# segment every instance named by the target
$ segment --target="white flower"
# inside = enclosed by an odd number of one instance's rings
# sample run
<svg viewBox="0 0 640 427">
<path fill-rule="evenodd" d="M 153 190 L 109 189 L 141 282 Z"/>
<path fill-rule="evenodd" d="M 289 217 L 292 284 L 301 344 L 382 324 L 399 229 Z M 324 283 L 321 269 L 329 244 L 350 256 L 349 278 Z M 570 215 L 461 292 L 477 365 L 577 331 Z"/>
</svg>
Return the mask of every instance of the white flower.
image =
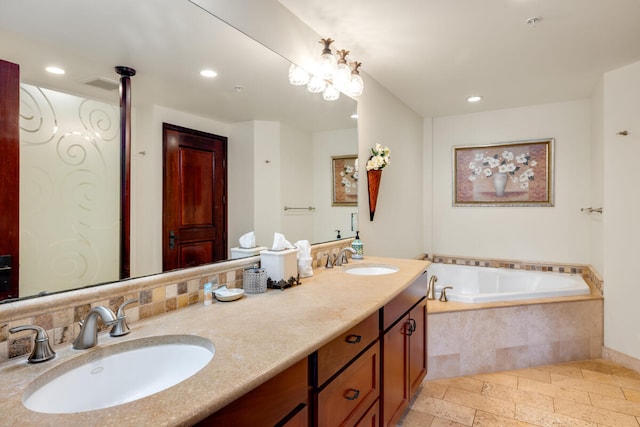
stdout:
<svg viewBox="0 0 640 427">
<path fill-rule="evenodd" d="M 476 168 L 476 166 L 474 162 L 470 162 L 469 165 L 469 169 L 473 169 L 472 170 Z"/>
<path fill-rule="evenodd" d="M 476 175 L 470 175 L 468 178 L 469 180 L 473 182 L 476 181 Z"/>
<path fill-rule="evenodd" d="M 351 165 L 347 165 L 345 169 L 346 169 L 346 173 L 351 174 L 353 173 L 354 169 L 355 168 Z"/>
<path fill-rule="evenodd" d="M 517 163 L 522 164 L 527 164 L 528 160 L 528 153 L 526 154 L 521 154 L 516 157 L 516 159 Z"/>
<path fill-rule="evenodd" d="M 485 163 L 486 163 L 492 168 L 498 167 L 500 165 L 500 161 L 497 159 L 493 157 L 489 157 L 485 159 Z"/>
<path fill-rule="evenodd" d="M 525 190 L 529 188 L 529 182 L 527 181 L 523 182 L 522 182 L 520 186 L 522 188 L 520 189 L 525 189 Z"/>
<path fill-rule="evenodd" d="M 508 172 L 508 168 L 507 166 L 509 165 L 500 165 L 498 171 L 501 173 L 506 173 Z"/>
<path fill-rule="evenodd" d="M 482 172 L 482 168 L 480 167 L 476 167 L 473 172 L 474 175 L 478 175 Z"/>
<path fill-rule="evenodd" d="M 346 175 L 345 172 L 346 171 L 340 171 L 340 176 L 344 177 Z"/>
<path fill-rule="evenodd" d="M 475 161 L 479 161 L 483 160 L 483 153 L 476 153 L 475 156 Z"/>
<path fill-rule="evenodd" d="M 531 160 L 529 164 L 531 167 L 535 167 L 537 165 L 537 161 L 535 160 Z"/>
<path fill-rule="evenodd" d="M 379 170 L 385 167 L 390 161 L 390 151 L 388 147 L 384 147 L 380 144 L 376 144 L 374 148 L 371 149 L 371 155 L 366 165 L 366 170 Z"/>
<path fill-rule="evenodd" d="M 512 172 L 516 170 L 516 166 L 512 163 L 510 163 L 505 165 L 507 170 L 507 172 Z"/>
<path fill-rule="evenodd" d="M 490 177 L 493 174 L 490 168 L 486 168 L 484 171 L 484 173 L 486 177 Z"/>
<path fill-rule="evenodd" d="M 514 153 L 506 150 L 502 153 L 502 157 L 506 160 L 508 161 L 512 161 L 514 157 Z"/>
</svg>

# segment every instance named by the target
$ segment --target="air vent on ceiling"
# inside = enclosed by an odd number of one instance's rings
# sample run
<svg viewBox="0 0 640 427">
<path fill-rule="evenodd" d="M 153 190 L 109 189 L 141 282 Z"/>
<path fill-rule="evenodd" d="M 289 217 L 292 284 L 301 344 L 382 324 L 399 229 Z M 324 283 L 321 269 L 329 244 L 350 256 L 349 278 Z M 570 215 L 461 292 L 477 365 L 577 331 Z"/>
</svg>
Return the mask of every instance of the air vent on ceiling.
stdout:
<svg viewBox="0 0 640 427">
<path fill-rule="evenodd" d="M 110 91 L 119 89 L 119 83 L 115 81 L 102 77 L 95 77 L 87 80 L 82 83 L 102 89 Z"/>
</svg>

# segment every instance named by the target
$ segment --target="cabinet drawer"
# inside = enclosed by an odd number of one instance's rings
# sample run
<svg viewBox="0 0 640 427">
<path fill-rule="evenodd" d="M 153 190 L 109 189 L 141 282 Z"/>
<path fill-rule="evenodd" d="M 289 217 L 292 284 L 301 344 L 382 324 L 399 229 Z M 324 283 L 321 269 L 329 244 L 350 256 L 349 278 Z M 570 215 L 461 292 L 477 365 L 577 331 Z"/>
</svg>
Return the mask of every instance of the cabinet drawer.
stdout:
<svg viewBox="0 0 640 427">
<path fill-rule="evenodd" d="M 420 276 L 410 285 L 391 301 L 384 306 L 382 310 L 383 313 L 382 318 L 383 330 L 385 331 L 398 319 L 408 311 L 417 303 L 426 296 L 428 282 L 426 272 Z"/>
<path fill-rule="evenodd" d="M 378 398 L 379 394 L 379 346 L 377 343 L 364 353 L 349 366 L 343 373 L 328 384 L 326 388 L 318 394 L 318 425 L 322 427 L 353 426 L 358 422 Z"/>
<path fill-rule="evenodd" d="M 295 417 L 292 426 L 307 425 L 308 383 L 308 363 L 306 358 L 296 364 L 260 386 L 241 397 L 197 424 L 198 427 L 215 426 L 232 426 L 237 427 L 265 425 L 273 426 L 279 424 L 284 418 L 295 410 L 299 410 L 296 414 L 305 413 Z"/>
<path fill-rule="evenodd" d="M 340 369 L 351 360 L 378 337 L 378 313 L 376 312 L 351 329 L 318 350 L 318 386 L 323 384 Z"/>
</svg>

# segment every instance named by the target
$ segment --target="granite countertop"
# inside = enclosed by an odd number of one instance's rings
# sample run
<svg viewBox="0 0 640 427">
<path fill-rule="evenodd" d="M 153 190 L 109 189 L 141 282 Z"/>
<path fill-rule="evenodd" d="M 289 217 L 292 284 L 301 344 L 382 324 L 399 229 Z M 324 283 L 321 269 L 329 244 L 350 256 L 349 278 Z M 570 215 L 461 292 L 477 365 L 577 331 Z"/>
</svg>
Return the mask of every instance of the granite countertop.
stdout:
<svg viewBox="0 0 640 427">
<path fill-rule="evenodd" d="M 70 414 L 43 414 L 28 410 L 22 404 L 22 395 L 27 386 L 39 376 L 57 366 L 92 350 L 73 350 L 70 345 L 56 348 L 57 357 L 51 361 L 39 364 L 27 364 L 25 356 L 0 365 L 0 391 L 3 397 L 0 405 L 1 425 L 36 425 L 40 426 L 79 425 L 191 425 L 226 405 L 304 358 L 345 331 L 356 325 L 395 297 L 428 267 L 429 261 L 371 257 L 359 261 L 353 260 L 348 264 L 380 263 L 393 264 L 401 269 L 396 273 L 378 276 L 357 276 L 344 273 L 340 267 L 315 269 L 313 277 L 303 279 L 300 286 L 284 290 L 269 290 L 264 294 L 248 295 L 234 302 L 217 302 L 207 307 L 201 302 L 191 307 L 129 324 L 132 332 L 125 337 L 113 338 L 106 333 L 100 334 L 97 348 L 151 336 L 181 334 L 196 335 L 209 339 L 215 346 L 215 355 L 212 361 L 194 376 L 168 389 L 136 401 L 106 409 Z"/>
</svg>

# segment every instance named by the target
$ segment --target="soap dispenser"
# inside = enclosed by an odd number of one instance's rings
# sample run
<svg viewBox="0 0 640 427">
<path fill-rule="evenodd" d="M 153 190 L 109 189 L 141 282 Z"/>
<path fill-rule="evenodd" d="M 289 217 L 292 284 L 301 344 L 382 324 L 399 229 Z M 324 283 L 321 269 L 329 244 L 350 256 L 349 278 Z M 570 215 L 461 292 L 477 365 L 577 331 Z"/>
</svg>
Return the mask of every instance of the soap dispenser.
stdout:
<svg viewBox="0 0 640 427">
<path fill-rule="evenodd" d="M 352 255 L 352 259 L 363 259 L 363 244 L 359 237 L 359 231 L 356 231 L 356 236 L 354 240 L 351 244 L 352 248 L 357 252 Z"/>
</svg>

